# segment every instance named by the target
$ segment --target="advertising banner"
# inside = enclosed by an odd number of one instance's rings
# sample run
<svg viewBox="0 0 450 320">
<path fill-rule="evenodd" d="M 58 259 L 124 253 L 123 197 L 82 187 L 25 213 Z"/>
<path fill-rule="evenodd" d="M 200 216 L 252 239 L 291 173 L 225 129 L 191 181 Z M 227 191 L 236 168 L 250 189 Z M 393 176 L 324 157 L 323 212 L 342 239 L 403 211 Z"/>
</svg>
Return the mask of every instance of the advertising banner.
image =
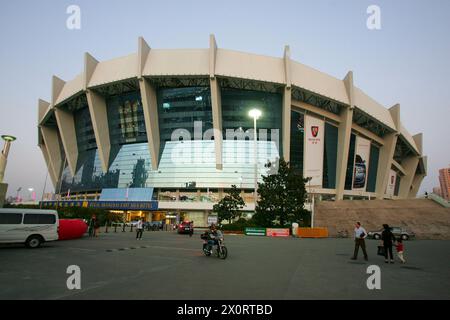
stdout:
<svg viewBox="0 0 450 320">
<path fill-rule="evenodd" d="M 353 190 L 365 190 L 366 188 L 368 174 L 369 164 L 370 150 L 371 144 L 370 140 L 357 136 L 356 138 L 355 159 L 354 163 L 353 186 Z"/>
<path fill-rule="evenodd" d="M 390 171 L 389 178 L 386 191 L 386 195 L 391 197 L 394 195 L 396 180 L 396 175 L 397 175 L 395 171 L 391 169 Z"/>
<path fill-rule="evenodd" d="M 210 215 L 210 217 L 209 215 L 207 219 L 208 225 L 209 226 L 213 225 L 211 224 L 217 225 L 218 221 L 218 216 L 216 216 Z"/>
<path fill-rule="evenodd" d="M 287 228 L 267 228 L 266 231 L 266 235 L 270 237 L 289 237 L 290 233 L 290 230 Z"/>
<path fill-rule="evenodd" d="M 265 236 L 266 234 L 266 229 L 264 228 L 245 228 L 245 235 L 252 236 Z"/>
<path fill-rule="evenodd" d="M 310 177 L 313 179 L 307 184 L 316 187 L 322 187 L 323 173 L 324 140 L 324 121 L 310 116 L 306 115 L 305 120 L 304 163 L 304 178 Z"/>
</svg>

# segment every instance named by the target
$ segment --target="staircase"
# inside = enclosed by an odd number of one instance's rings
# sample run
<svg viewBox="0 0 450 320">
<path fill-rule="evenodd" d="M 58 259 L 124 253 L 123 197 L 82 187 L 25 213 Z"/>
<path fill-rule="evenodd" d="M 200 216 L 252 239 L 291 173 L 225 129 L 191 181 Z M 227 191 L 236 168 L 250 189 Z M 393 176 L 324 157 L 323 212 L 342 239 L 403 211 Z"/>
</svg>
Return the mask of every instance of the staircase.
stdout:
<svg viewBox="0 0 450 320">
<path fill-rule="evenodd" d="M 358 200 L 324 201 L 316 203 L 315 208 L 315 226 L 328 228 L 330 237 L 336 236 L 338 231 L 347 229 L 352 236 L 355 222 L 360 221 L 363 227 L 368 231 L 378 230 L 382 228 L 382 224 L 386 223 L 392 226 L 399 226 L 415 233 L 418 239 L 450 239 L 450 208 L 445 208 L 433 201 L 428 199 L 409 199 L 407 200 Z"/>
</svg>

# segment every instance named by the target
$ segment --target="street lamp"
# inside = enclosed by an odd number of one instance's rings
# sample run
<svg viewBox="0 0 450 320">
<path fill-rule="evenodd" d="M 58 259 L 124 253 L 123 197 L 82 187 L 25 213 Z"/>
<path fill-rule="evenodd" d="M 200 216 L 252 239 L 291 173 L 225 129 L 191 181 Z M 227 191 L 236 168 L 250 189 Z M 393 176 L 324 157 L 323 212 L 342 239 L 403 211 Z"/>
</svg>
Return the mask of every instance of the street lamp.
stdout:
<svg viewBox="0 0 450 320">
<path fill-rule="evenodd" d="M 34 188 L 30 187 L 31 188 L 28 188 L 29 193 L 30 191 L 30 199 L 34 201 L 35 199 L 34 198 L 33 191 L 34 193 Z"/>
<path fill-rule="evenodd" d="M 257 195 L 257 119 L 261 118 L 262 113 L 260 110 L 256 109 L 251 109 L 248 114 L 254 121 L 254 171 L 255 169 L 254 176 L 254 199 L 255 209 L 256 211 Z"/>
<path fill-rule="evenodd" d="M 0 154 L 0 183 L 4 182 L 3 181 L 5 171 L 6 167 L 7 159 L 9 152 L 11 143 L 17 139 L 13 136 L 9 135 L 2 135 L 1 138 L 5 141 L 3 149 Z"/>
</svg>

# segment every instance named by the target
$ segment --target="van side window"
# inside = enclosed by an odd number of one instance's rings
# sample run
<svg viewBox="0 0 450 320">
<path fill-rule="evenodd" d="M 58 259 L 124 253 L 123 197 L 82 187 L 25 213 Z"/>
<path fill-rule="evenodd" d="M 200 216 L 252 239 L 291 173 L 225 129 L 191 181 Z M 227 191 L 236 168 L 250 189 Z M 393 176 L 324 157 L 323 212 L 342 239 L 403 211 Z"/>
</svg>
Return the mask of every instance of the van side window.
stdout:
<svg viewBox="0 0 450 320">
<path fill-rule="evenodd" d="M 24 220 L 24 224 L 55 224 L 56 220 L 56 219 L 55 215 L 49 214 L 25 214 Z"/>
<path fill-rule="evenodd" d="M 22 222 L 22 214 L 20 213 L 1 213 L 0 216 L 0 224 L 21 224 Z"/>
</svg>

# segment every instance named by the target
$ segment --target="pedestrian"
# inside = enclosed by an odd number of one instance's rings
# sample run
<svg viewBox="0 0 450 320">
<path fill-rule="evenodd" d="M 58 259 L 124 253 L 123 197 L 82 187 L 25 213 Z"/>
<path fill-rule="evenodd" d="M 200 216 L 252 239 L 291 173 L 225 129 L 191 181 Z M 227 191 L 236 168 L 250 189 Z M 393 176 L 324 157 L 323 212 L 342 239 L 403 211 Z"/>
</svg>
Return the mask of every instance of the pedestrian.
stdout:
<svg viewBox="0 0 450 320">
<path fill-rule="evenodd" d="M 141 218 L 141 219 L 137 221 L 136 228 L 136 238 L 137 240 L 141 240 L 142 239 L 143 229 L 143 224 L 144 218 Z"/>
<path fill-rule="evenodd" d="M 363 252 L 365 261 L 368 261 L 368 257 L 365 244 L 365 238 L 367 237 L 367 233 L 365 229 L 362 227 L 360 222 L 359 221 L 355 223 L 354 235 L 355 243 L 354 254 L 352 258 L 350 259 L 355 260 L 356 260 L 358 254 L 359 248 L 360 246 Z"/>
<path fill-rule="evenodd" d="M 189 236 L 192 237 L 194 230 L 194 222 L 192 221 L 190 221 L 189 225 L 190 227 L 189 232 Z"/>
<path fill-rule="evenodd" d="M 95 215 L 92 215 L 90 220 L 89 223 L 89 227 L 88 231 L 89 233 L 89 237 L 93 237 L 94 235 L 94 225 L 96 217 Z"/>
<path fill-rule="evenodd" d="M 100 224 L 97 218 L 95 216 L 94 218 L 94 237 L 98 237 L 99 230 L 100 226 Z"/>
<path fill-rule="evenodd" d="M 404 249 L 404 245 L 403 245 L 401 237 L 397 240 L 396 248 L 398 257 L 403 264 L 406 263 L 406 262 L 403 255 Z"/>
<path fill-rule="evenodd" d="M 389 263 L 389 262 L 393 264 L 394 262 L 392 247 L 396 240 L 394 235 L 391 230 L 391 229 L 388 224 L 383 224 L 384 229 L 382 233 L 381 238 L 384 247 L 385 263 Z M 388 256 L 389 254 L 389 258 L 388 260 Z"/>
</svg>

